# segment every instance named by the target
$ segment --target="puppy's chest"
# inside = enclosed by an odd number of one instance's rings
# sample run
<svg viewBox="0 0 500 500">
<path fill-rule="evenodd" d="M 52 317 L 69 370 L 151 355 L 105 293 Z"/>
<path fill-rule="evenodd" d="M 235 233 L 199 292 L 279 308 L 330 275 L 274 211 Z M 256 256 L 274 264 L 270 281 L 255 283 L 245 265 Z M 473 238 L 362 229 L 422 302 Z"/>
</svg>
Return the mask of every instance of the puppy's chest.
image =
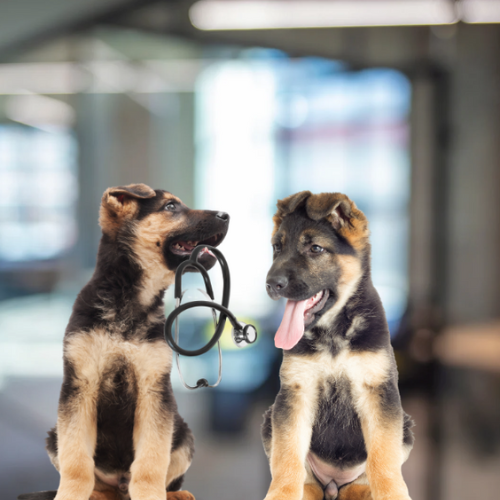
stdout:
<svg viewBox="0 0 500 500">
<path fill-rule="evenodd" d="M 353 352 L 347 349 L 334 356 L 325 352 L 307 356 L 287 356 L 284 361 L 281 373 L 282 383 L 296 390 L 300 407 L 307 408 L 307 418 L 312 428 L 310 450 L 323 461 L 341 469 L 357 466 L 366 460 L 366 450 L 357 408 L 360 400 L 366 392 L 384 382 L 389 374 L 390 358 L 386 351 L 370 352 Z"/>
<path fill-rule="evenodd" d="M 335 393 L 338 400 L 349 399 L 355 402 L 367 388 L 377 386 L 384 382 L 388 376 L 391 361 L 386 351 L 382 350 L 375 352 L 355 352 L 345 349 L 333 356 L 327 352 L 320 352 L 310 355 L 293 355 L 285 357 L 281 370 L 281 379 L 283 384 L 303 387 L 303 396 L 311 400 L 312 405 L 320 397 L 326 397 L 330 394 Z"/>
<path fill-rule="evenodd" d="M 328 365 L 324 359 L 323 366 L 313 374 L 310 370 L 310 381 L 307 385 L 310 395 L 311 420 L 313 429 L 312 444 L 316 442 L 321 443 L 322 448 L 329 447 L 344 440 L 342 434 L 348 434 L 352 436 L 359 433 L 361 428 L 359 419 L 356 409 L 358 399 L 363 389 L 363 381 L 359 380 L 360 374 L 355 363 L 351 358 L 350 362 L 340 359 L 336 364 L 332 359 Z M 324 452 L 318 454 L 324 457 Z"/>
<path fill-rule="evenodd" d="M 90 332 L 76 334 L 67 339 L 64 350 L 65 357 L 71 364 L 76 374 L 82 381 L 99 384 L 103 379 L 108 378 L 110 374 L 125 367 L 134 373 L 136 380 L 146 382 L 151 381 L 166 373 L 170 372 L 172 359 L 171 350 L 163 340 L 158 340 L 153 342 L 145 340 L 124 340 L 121 336 L 105 330 L 95 330 Z"/>
<path fill-rule="evenodd" d="M 340 376 L 335 379 L 331 378 L 323 380 L 318 387 L 313 419 L 311 442 L 310 449 L 321 459 L 328 463 L 337 465 L 342 468 L 354 466 L 366 460 L 366 451 L 359 417 L 356 408 L 356 400 L 351 381 L 345 376 Z"/>
</svg>

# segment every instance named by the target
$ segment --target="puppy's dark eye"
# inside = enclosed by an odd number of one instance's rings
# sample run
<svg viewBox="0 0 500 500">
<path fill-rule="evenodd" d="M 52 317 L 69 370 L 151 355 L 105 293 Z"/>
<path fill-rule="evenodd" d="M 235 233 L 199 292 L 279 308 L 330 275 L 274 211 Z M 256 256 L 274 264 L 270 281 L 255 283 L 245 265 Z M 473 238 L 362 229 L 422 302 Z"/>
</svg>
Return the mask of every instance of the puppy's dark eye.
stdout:
<svg viewBox="0 0 500 500">
<path fill-rule="evenodd" d="M 281 244 L 277 243 L 278 244 L 273 244 L 273 251 L 277 253 L 279 253 L 281 250 Z"/>
<path fill-rule="evenodd" d="M 164 210 L 169 211 L 174 211 L 176 207 L 175 203 L 171 202 L 169 202 L 164 208 Z"/>
<path fill-rule="evenodd" d="M 310 249 L 312 253 L 320 253 L 324 252 L 324 248 L 318 245 L 312 245 Z"/>
</svg>

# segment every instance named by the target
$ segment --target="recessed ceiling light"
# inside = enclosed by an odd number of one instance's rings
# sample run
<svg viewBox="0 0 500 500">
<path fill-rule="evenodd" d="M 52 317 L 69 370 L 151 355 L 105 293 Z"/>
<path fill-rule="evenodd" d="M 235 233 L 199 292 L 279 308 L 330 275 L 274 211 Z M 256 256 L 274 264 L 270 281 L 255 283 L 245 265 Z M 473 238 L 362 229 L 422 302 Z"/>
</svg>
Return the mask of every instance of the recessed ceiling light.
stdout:
<svg viewBox="0 0 500 500">
<path fill-rule="evenodd" d="M 447 0 L 334 0 L 330 1 L 306 0 L 292 0 L 288 1 L 272 0 L 239 0 L 235 1 L 213 0 L 200 0 L 191 7 L 189 14 L 192 24 L 197 28 L 203 30 L 244 30 L 343 27 L 382 26 L 427 25 L 453 24 L 458 20 L 453 1 Z"/>
<path fill-rule="evenodd" d="M 500 0 L 463 0 L 460 2 L 461 16 L 462 20 L 467 23 L 500 23 Z"/>
</svg>

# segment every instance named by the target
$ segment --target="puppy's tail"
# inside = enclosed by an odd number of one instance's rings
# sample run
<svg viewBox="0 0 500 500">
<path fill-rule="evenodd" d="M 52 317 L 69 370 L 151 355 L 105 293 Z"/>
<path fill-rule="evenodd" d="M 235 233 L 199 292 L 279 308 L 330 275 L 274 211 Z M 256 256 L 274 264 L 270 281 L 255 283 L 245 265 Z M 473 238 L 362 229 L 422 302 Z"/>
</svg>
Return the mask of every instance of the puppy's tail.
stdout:
<svg viewBox="0 0 500 500">
<path fill-rule="evenodd" d="M 17 497 L 17 500 L 52 500 L 56 497 L 57 491 L 42 491 L 40 492 L 36 492 L 24 494 L 22 494 Z"/>
</svg>

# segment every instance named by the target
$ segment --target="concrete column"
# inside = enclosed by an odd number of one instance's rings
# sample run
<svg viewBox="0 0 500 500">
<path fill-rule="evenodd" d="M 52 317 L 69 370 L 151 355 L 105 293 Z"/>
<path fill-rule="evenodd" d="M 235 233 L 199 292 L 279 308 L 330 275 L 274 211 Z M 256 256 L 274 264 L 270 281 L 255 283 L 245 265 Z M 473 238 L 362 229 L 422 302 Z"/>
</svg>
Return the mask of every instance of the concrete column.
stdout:
<svg viewBox="0 0 500 500">
<path fill-rule="evenodd" d="M 448 322 L 469 322 L 486 320 L 500 316 L 500 80 L 500 27 L 496 25 L 461 25 L 458 35 L 458 60 L 453 75 L 451 89 L 452 136 L 448 191 L 448 221 L 447 234 L 448 242 L 446 318 Z"/>
</svg>

